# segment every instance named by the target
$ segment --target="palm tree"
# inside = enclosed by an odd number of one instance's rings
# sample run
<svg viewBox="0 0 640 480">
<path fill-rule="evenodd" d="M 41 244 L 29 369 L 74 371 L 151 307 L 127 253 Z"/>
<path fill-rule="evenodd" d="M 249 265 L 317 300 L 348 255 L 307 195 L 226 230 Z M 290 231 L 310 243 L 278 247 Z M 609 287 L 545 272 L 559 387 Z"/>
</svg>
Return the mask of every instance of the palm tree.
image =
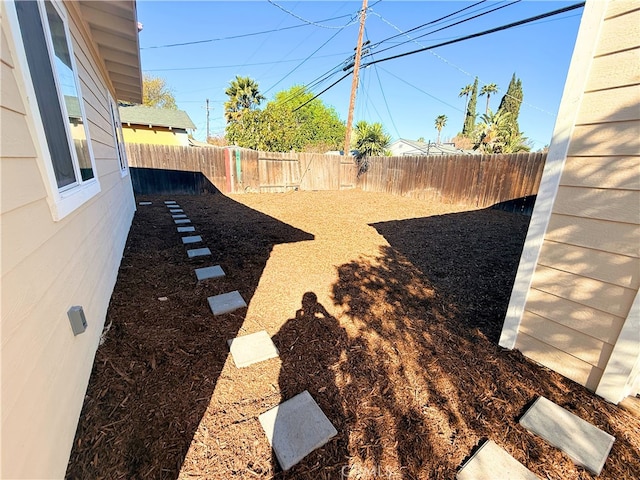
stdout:
<svg viewBox="0 0 640 480">
<path fill-rule="evenodd" d="M 262 102 L 266 98 L 259 91 L 258 83 L 249 77 L 236 76 L 230 83 L 229 87 L 225 90 L 225 94 L 230 98 L 225 104 L 225 117 L 228 123 L 238 119 L 243 110 L 252 110 Z"/>
<path fill-rule="evenodd" d="M 487 96 L 485 114 L 488 114 L 489 110 L 489 102 L 491 94 L 494 94 L 498 92 L 498 88 L 496 84 L 495 83 L 491 83 L 483 86 L 479 94 L 481 96 L 486 94 Z"/>
<path fill-rule="evenodd" d="M 472 90 L 474 85 L 470 84 L 465 86 L 460 90 L 459 97 L 465 96 L 465 105 L 464 110 L 466 113 L 467 107 L 468 98 Z"/>
<path fill-rule="evenodd" d="M 480 125 L 479 123 L 478 137 L 474 148 L 480 150 L 484 153 L 504 153 L 506 144 L 511 134 L 511 122 L 510 124 L 511 113 L 504 111 L 499 111 L 494 113 L 489 110 L 488 113 L 482 115 Z"/>
<path fill-rule="evenodd" d="M 358 166 L 358 177 L 367 171 L 369 164 L 366 157 L 387 155 L 387 149 L 390 143 L 390 136 L 384 130 L 381 124 L 377 122 L 370 124 L 363 120 L 356 123 L 354 130 L 354 138 L 355 148 L 358 152 L 355 159 Z"/>
<path fill-rule="evenodd" d="M 438 131 L 437 144 L 440 144 L 440 137 L 442 128 L 446 125 L 447 119 L 446 115 L 439 115 L 435 120 L 435 127 Z"/>
</svg>

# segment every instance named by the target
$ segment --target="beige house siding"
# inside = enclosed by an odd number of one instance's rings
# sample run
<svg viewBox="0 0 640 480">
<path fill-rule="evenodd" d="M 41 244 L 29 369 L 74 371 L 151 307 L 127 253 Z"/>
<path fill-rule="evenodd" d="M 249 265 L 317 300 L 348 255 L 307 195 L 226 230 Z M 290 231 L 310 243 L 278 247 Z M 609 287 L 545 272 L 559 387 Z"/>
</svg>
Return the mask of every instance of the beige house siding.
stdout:
<svg viewBox="0 0 640 480">
<path fill-rule="evenodd" d="M 69 15 L 71 33 L 100 187 L 99 193 L 59 221 L 53 219 L 43 158 L 33 110 L 26 100 L 28 75 L 20 66 L 16 26 L 7 18 L 13 5 L 2 2 L 1 103 L 2 139 L 0 150 L 1 192 L 0 214 L 2 251 L 1 278 L 2 398 L 1 429 L 2 441 L 1 478 L 63 478 L 113 286 L 135 208 L 130 177 L 122 174 L 117 156 L 110 117 L 107 85 L 102 76 L 75 15 Z M 67 316 L 67 310 L 74 305 L 82 305 L 89 325 L 85 333 L 74 337 Z"/>
<path fill-rule="evenodd" d="M 531 358 L 593 390 L 597 389 L 640 287 L 640 4 L 632 1 L 610 1 L 604 12 L 584 88 L 569 141 L 566 159 L 518 328 L 515 347 Z"/>
</svg>

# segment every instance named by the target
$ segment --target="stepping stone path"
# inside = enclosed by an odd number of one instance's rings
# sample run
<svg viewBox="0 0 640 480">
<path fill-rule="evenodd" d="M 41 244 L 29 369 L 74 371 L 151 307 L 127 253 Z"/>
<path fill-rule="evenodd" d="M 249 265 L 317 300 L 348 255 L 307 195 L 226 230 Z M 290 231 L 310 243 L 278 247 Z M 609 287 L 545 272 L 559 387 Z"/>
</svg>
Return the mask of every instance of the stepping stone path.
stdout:
<svg viewBox="0 0 640 480">
<path fill-rule="evenodd" d="M 196 236 L 192 236 L 182 237 L 182 243 L 185 244 L 189 244 L 202 242 L 202 240 L 201 236 L 197 235 Z"/>
<path fill-rule="evenodd" d="M 195 271 L 198 281 L 214 278 L 220 278 L 225 276 L 223 269 L 218 265 L 214 266 L 206 267 L 196 269 Z"/>
<path fill-rule="evenodd" d="M 246 303 L 238 291 L 231 292 L 209 297 L 207 299 L 211 310 L 214 315 L 220 315 L 231 312 L 240 308 L 247 307 Z"/>
<path fill-rule="evenodd" d="M 227 340 L 235 364 L 237 368 L 243 368 L 262 361 L 273 358 L 278 357 L 279 353 L 271 338 L 266 331 L 260 331 L 255 333 Z"/>
<path fill-rule="evenodd" d="M 556 404 L 541 396 L 533 404 L 522 417 L 519 423 L 531 432 L 539 436 L 568 455 L 576 464 L 585 468 L 596 475 L 600 474 L 614 442 L 616 438 L 601 430 Z"/>
<path fill-rule="evenodd" d="M 197 249 L 193 249 L 187 250 L 187 254 L 189 258 L 193 258 L 201 256 L 206 256 L 211 255 L 211 252 L 209 248 L 199 248 Z"/>
<path fill-rule="evenodd" d="M 463 466 L 456 475 L 456 480 L 475 480 L 501 478 L 512 480 L 539 480 L 539 477 L 534 474 L 494 442 L 490 440 L 483 444 Z"/>
<path fill-rule="evenodd" d="M 307 390 L 260 415 L 259 420 L 283 470 L 288 470 L 314 450 L 322 446 L 337 434 L 336 430 Z M 231 355 L 237 368 L 243 368 L 268 359 L 278 357 L 279 353 L 266 330 L 228 340 Z M 212 312 L 216 316 L 232 312 L 247 305 L 238 290 L 206 298 Z M 194 269 L 198 281 L 224 277 L 226 272 L 218 265 Z M 164 201 L 176 225 L 181 225 L 191 223 L 175 200 Z M 188 258 L 212 255 L 209 248 L 187 249 Z M 180 238 L 184 245 L 202 242 L 200 234 Z M 177 226 L 177 233 L 195 232 L 195 226 Z"/>
<path fill-rule="evenodd" d="M 306 389 L 305 391 L 260 415 L 259 420 L 272 447 L 282 469 L 286 471 L 296 464 L 314 450 L 325 444 L 338 433 Z"/>
<path fill-rule="evenodd" d="M 152 205 L 152 202 L 144 201 L 143 202 L 139 202 L 139 205 L 144 206 L 148 205 Z"/>
</svg>

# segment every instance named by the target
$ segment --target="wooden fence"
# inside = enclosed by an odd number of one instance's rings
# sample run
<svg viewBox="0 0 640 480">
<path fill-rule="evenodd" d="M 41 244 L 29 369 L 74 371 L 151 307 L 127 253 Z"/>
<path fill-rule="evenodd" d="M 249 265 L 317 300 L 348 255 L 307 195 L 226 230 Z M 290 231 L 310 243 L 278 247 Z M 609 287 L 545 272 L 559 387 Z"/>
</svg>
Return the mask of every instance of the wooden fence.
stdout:
<svg viewBox="0 0 640 480">
<path fill-rule="evenodd" d="M 127 155 L 131 167 L 190 172 L 201 172 L 216 188 L 224 193 L 263 192 L 285 192 L 293 189 L 308 190 L 337 190 L 359 188 L 365 191 L 385 192 L 397 195 L 436 200 L 448 203 L 484 207 L 537 194 L 546 155 L 541 153 L 526 153 L 503 155 L 458 155 L 406 157 L 373 157 L 368 159 L 368 170 L 358 177 L 358 169 L 352 158 L 335 155 L 261 152 L 243 149 L 211 147 L 184 147 L 138 144 L 127 144 Z"/>
</svg>

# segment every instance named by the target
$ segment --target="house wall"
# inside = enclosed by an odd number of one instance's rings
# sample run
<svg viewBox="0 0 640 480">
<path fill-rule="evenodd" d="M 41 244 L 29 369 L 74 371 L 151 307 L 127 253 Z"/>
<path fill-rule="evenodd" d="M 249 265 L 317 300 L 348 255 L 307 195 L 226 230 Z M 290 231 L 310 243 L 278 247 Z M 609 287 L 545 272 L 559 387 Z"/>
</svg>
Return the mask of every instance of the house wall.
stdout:
<svg viewBox="0 0 640 480">
<path fill-rule="evenodd" d="M 565 99 L 565 114 L 572 109 L 576 119 L 563 134 L 560 113 L 556 131 L 568 138 L 557 140 L 556 144 L 566 143 L 566 154 L 558 156 L 550 151 L 538 201 L 558 168 L 562 168 L 555 192 L 547 188 L 544 201 L 554 199 L 541 245 L 536 247 L 528 237 L 501 341 L 502 346 L 509 346 L 509 330 L 516 330 L 515 347 L 534 360 L 593 390 L 597 389 L 626 322 L 637 321 L 631 309 L 640 285 L 640 10 L 637 2 L 622 0 L 599 5 L 587 2 L 582 22 L 593 25 L 584 42 L 579 35 L 572 65 L 574 80 L 583 82 L 578 97 Z M 525 275 L 533 251 L 538 254 L 523 310 L 518 312 L 518 302 L 524 297 L 518 290 L 518 283 Z M 637 351 L 640 340 L 637 330 L 628 347 Z M 544 214 L 544 208 L 533 212 L 532 227 Z M 573 94 L 566 86 L 565 97 Z M 581 58 L 590 47 L 588 58 Z M 586 73 L 581 79 L 578 70 Z"/>
<path fill-rule="evenodd" d="M 70 27 L 100 185 L 100 193 L 60 220 L 53 220 L 40 142 L 36 133 L 37 118 L 27 100 L 29 76 L 23 69 L 24 53 L 19 50 L 20 40 L 13 5 L 2 1 L 0 70 L 1 78 L 0 110 L 2 126 L 2 138 L 0 150 L 1 186 L 0 212 L 2 261 L 0 270 L 2 287 L 1 318 L 2 402 L 1 423 L 2 454 L 0 478 L 63 478 L 65 472 L 94 358 L 106 316 L 107 309 L 135 208 L 130 177 L 121 173 L 115 147 L 105 82 L 101 79 L 96 61 L 89 52 L 87 37 L 74 14 L 70 14 Z M 75 305 L 83 306 L 89 326 L 83 334 L 73 337 L 66 310 Z"/>
<path fill-rule="evenodd" d="M 166 127 L 152 127 L 137 125 L 129 125 L 123 124 L 123 130 L 124 138 L 126 143 L 154 144 L 159 145 L 189 146 L 187 130 L 179 129 L 170 129 Z"/>
</svg>

